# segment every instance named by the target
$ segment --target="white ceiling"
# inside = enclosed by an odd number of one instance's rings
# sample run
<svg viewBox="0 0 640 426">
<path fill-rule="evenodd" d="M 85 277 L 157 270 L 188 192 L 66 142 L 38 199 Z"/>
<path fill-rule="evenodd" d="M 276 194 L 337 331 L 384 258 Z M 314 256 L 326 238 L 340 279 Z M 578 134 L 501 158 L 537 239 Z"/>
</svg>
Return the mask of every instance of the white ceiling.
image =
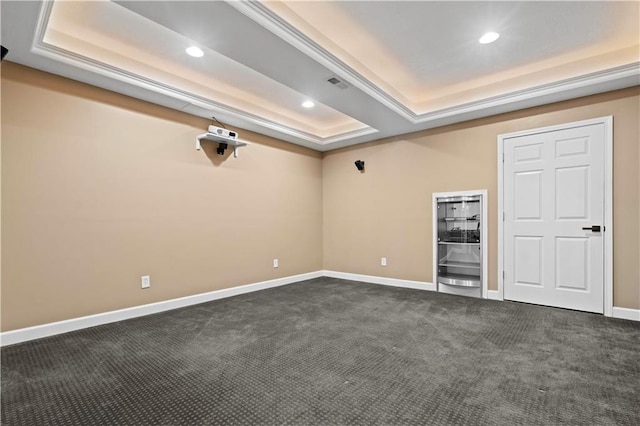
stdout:
<svg viewBox="0 0 640 426">
<path fill-rule="evenodd" d="M 640 84 L 640 3 L 601 1 L 538 2 L 326 1 L 261 2 L 219 1 L 95 1 L 15 2 L 1 1 L 1 44 L 9 49 L 6 59 L 203 117 L 207 117 L 321 151 L 537 105 Z M 500 32 L 499 40 L 483 46 L 477 40 L 486 31 Z M 194 59 L 183 52 L 190 45 L 200 46 L 206 55 Z M 340 89 L 326 81 L 335 76 L 348 85 Z M 312 99 L 316 105 L 312 109 L 301 108 L 302 101 Z"/>
</svg>

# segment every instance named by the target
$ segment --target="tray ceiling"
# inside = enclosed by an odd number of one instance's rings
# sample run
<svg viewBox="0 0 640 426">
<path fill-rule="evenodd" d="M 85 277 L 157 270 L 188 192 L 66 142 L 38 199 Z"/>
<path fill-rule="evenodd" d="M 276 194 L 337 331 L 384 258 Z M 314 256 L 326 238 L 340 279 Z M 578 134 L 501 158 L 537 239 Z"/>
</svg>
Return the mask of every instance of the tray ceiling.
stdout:
<svg viewBox="0 0 640 426">
<path fill-rule="evenodd" d="M 220 121 L 322 151 L 503 112 L 640 84 L 640 17 L 639 2 L 457 2 L 339 1 L 311 2 L 99 1 L 2 2 L 2 44 L 10 50 L 7 59 L 203 117 L 215 117 Z M 489 30 L 501 34 L 493 44 L 479 44 L 478 38 Z M 187 55 L 184 50 L 194 44 L 205 53 L 200 59 Z M 315 106 L 305 109 L 301 103 L 312 100 Z M 343 82 L 337 86 L 327 82 L 334 77 Z"/>
</svg>

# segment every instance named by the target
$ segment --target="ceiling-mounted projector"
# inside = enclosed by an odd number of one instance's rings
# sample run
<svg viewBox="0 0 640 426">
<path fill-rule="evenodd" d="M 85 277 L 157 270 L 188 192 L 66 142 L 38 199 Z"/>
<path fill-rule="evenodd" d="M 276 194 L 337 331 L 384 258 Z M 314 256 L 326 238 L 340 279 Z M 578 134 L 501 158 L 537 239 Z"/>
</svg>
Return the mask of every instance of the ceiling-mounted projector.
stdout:
<svg viewBox="0 0 640 426">
<path fill-rule="evenodd" d="M 213 125 L 209 125 L 208 130 L 208 132 L 224 138 L 230 139 L 237 140 L 238 136 L 236 132 L 228 130 L 229 129 L 218 127 Z"/>
<path fill-rule="evenodd" d="M 222 156 L 228 145 L 232 145 L 234 152 L 234 157 L 237 157 L 237 147 L 246 146 L 246 142 L 239 141 L 237 132 L 229 130 L 225 128 L 209 125 L 208 132 L 197 136 L 196 139 L 196 149 L 201 150 L 201 141 L 206 140 L 216 142 L 219 144 L 216 152 Z"/>
</svg>

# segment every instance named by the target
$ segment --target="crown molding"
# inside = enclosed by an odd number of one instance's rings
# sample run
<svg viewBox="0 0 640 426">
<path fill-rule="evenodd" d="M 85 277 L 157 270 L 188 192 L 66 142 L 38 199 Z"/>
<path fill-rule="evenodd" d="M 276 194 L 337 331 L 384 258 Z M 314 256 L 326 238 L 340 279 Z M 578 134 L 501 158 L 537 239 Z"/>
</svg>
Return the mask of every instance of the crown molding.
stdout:
<svg viewBox="0 0 640 426">
<path fill-rule="evenodd" d="M 589 90 L 589 88 L 607 83 L 632 79 L 637 80 L 632 85 L 640 85 L 640 61 L 620 66 L 537 86 L 458 105 L 453 107 L 442 109 L 427 113 L 416 115 L 416 123 L 423 123 L 482 110 L 488 110 L 511 104 L 543 98 L 551 97 L 553 102 L 566 99 L 562 95 L 569 92 L 584 91 L 584 96 L 597 93 Z M 628 87 L 630 85 L 626 84 L 622 86 Z M 569 96 L 574 98 L 579 96 Z"/>
<path fill-rule="evenodd" d="M 322 152 L 345 147 L 381 138 L 399 135 L 516 110 L 633 86 L 640 85 L 640 61 L 596 72 L 436 110 L 417 113 L 404 104 L 404 100 L 395 97 L 363 76 L 257 1 L 229 1 L 230 6 L 301 52 L 351 85 L 367 102 L 376 101 L 388 109 L 384 119 L 365 114 L 358 119 L 367 127 L 323 137 L 253 114 L 196 94 L 180 89 L 78 54 L 45 42 L 45 36 L 54 1 L 44 1 L 33 9 L 24 41 L 24 50 L 32 59 L 22 63 L 91 84 L 181 111 L 196 116 L 210 118 L 213 114 L 233 125 Z"/>
<path fill-rule="evenodd" d="M 356 87 L 402 116 L 413 124 L 427 123 L 457 116 L 463 117 L 468 114 L 484 110 L 490 115 L 507 110 L 509 105 L 520 104 L 519 108 L 537 105 L 536 99 L 545 99 L 548 103 L 597 93 L 604 90 L 592 90 L 599 86 L 606 87 L 610 90 L 640 84 L 640 62 L 636 62 L 533 87 L 429 112 L 418 113 L 398 99 L 368 79 L 307 36 L 260 2 L 256 1 L 227 1 L 229 5 L 281 38 Z M 616 85 L 615 82 L 624 82 Z"/>
<path fill-rule="evenodd" d="M 415 113 L 401 102 L 355 70 L 323 47 L 311 39 L 260 2 L 254 1 L 244 1 L 224 0 L 231 6 L 293 46 L 340 77 L 408 120 L 415 121 Z"/>
<path fill-rule="evenodd" d="M 82 55 L 46 42 L 44 40 L 54 1 L 45 1 L 42 5 L 38 18 L 33 42 L 31 48 L 31 52 L 72 66 L 90 72 L 166 96 L 184 103 L 179 109 L 194 115 L 192 106 L 210 112 L 196 115 L 207 116 L 223 114 L 241 122 L 248 123 L 308 142 L 304 145 L 311 148 L 318 149 L 325 145 L 377 133 L 378 130 L 369 126 L 325 137 L 321 137 L 239 109 L 216 101 L 163 83 Z"/>
</svg>

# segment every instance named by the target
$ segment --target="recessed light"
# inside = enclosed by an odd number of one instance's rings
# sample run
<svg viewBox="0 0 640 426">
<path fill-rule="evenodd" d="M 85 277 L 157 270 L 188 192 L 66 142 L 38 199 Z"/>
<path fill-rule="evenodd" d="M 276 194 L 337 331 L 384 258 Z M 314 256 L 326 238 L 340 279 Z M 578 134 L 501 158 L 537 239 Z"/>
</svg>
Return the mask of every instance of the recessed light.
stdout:
<svg viewBox="0 0 640 426">
<path fill-rule="evenodd" d="M 478 41 L 482 44 L 487 44 L 491 43 L 495 41 L 499 38 L 499 34 L 495 32 L 486 32 Z"/>
<path fill-rule="evenodd" d="M 200 57 L 204 56 L 204 53 L 199 47 L 195 46 L 191 46 L 186 49 L 186 53 L 193 57 Z"/>
<path fill-rule="evenodd" d="M 305 108 L 311 108 L 315 106 L 315 103 L 312 101 L 311 100 L 307 100 L 302 103 L 302 106 Z"/>
</svg>

